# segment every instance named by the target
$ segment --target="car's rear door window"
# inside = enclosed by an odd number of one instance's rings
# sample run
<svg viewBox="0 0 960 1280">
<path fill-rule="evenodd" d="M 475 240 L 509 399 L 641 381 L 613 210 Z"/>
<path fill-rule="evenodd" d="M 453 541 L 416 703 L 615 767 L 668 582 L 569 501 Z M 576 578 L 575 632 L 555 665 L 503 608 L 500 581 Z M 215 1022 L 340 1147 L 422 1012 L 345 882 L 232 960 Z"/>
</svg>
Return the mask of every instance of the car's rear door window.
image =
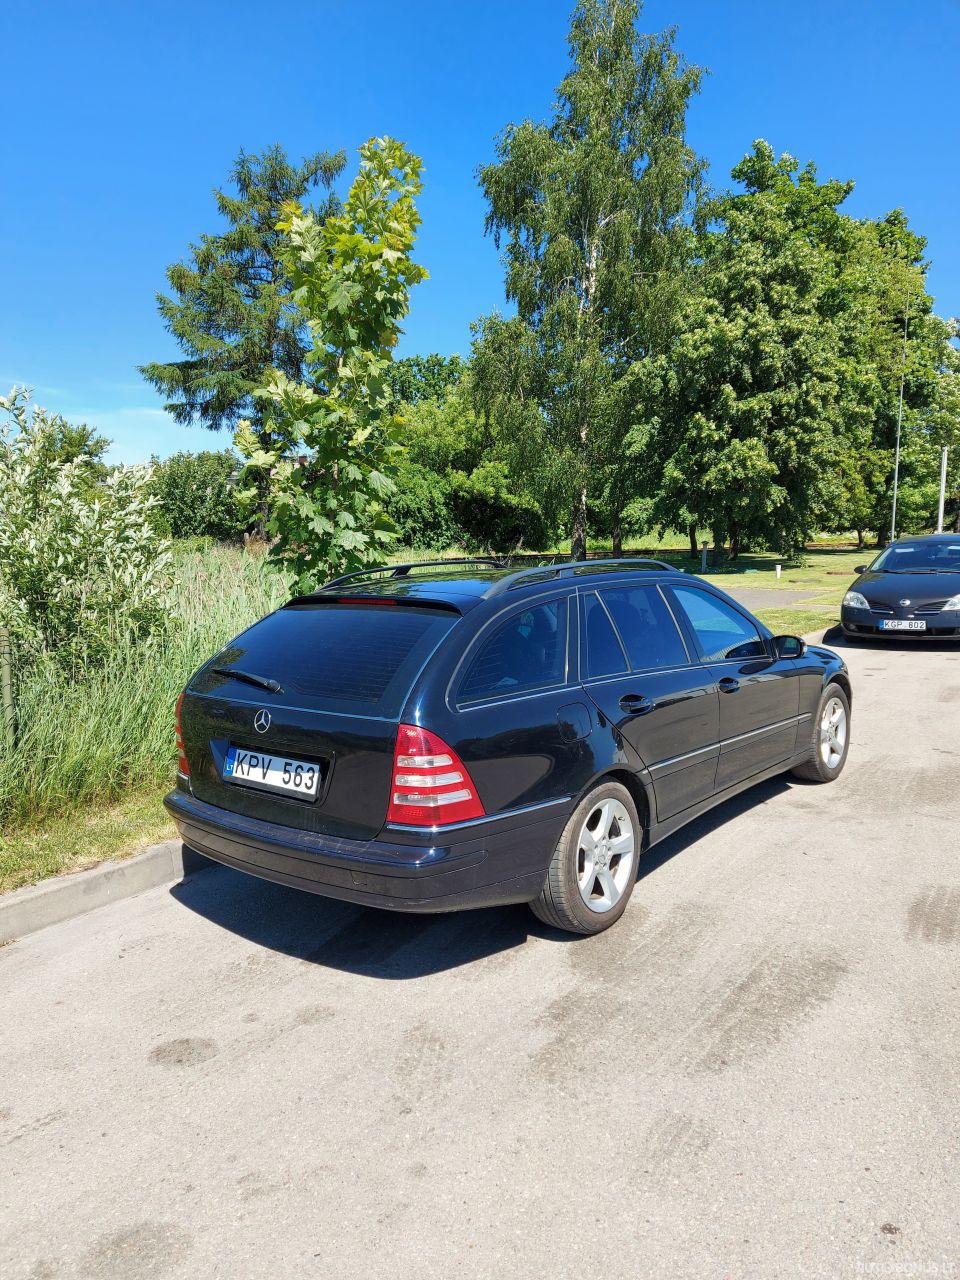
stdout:
<svg viewBox="0 0 960 1280">
<path fill-rule="evenodd" d="M 595 591 L 583 594 L 583 639 L 585 675 L 589 678 L 601 678 L 625 673 L 629 670 L 626 652 L 606 609 Z"/>
<path fill-rule="evenodd" d="M 530 692 L 563 684 L 566 680 L 567 658 L 567 601 L 559 598 L 511 614 L 484 639 L 469 663 L 457 694 L 458 705 Z"/>
<path fill-rule="evenodd" d="M 634 671 L 643 671 L 686 665 L 689 659 L 682 637 L 668 605 L 657 587 L 653 585 L 601 589 L 600 597 L 615 625 Z"/>
<path fill-rule="evenodd" d="M 705 661 L 740 660 L 768 656 L 765 644 L 754 625 L 731 605 L 708 592 L 692 587 L 674 586 L 670 589 L 687 618 L 700 646 Z"/>
</svg>

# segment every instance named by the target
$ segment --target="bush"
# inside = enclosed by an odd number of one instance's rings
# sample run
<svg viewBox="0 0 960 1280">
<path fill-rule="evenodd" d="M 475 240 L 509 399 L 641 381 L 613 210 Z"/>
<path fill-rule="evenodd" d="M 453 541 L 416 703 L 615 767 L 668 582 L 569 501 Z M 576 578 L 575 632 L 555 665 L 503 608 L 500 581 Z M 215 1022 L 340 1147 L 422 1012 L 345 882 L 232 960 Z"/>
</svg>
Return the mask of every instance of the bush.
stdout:
<svg viewBox="0 0 960 1280">
<path fill-rule="evenodd" d="M 506 464 L 487 460 L 468 474 L 456 470 L 449 474 L 451 508 L 464 540 L 472 550 L 489 549 L 502 552 L 518 549 L 522 546 L 538 549 L 550 544 L 551 536 L 539 506 L 529 498 L 515 494 L 511 489 Z"/>
<path fill-rule="evenodd" d="M 57 668 L 72 671 L 103 660 L 125 637 L 146 638 L 162 623 L 169 550 L 157 535 L 152 519 L 155 500 L 148 493 L 149 474 L 146 468 L 118 468 L 101 476 L 92 452 L 82 450 L 65 462 L 60 447 L 65 435 L 63 418 L 30 407 L 27 393 L 15 388 L 9 397 L 0 397 L 0 406 L 10 418 L 0 429 L 0 623 L 14 635 L 21 656 L 31 660 L 46 656 Z"/>
<path fill-rule="evenodd" d="M 0 822 L 17 825 L 65 812 L 85 803 L 113 801 L 133 786 L 172 782 L 175 758 L 173 719 L 176 699 L 192 672 L 230 639 L 288 598 L 287 582 L 259 557 L 221 546 L 202 554 L 175 549 L 172 564 L 172 584 L 163 599 L 163 625 L 146 640 L 127 635 L 117 642 L 99 665 L 85 670 L 80 680 L 45 653 L 17 673 L 16 740 L 8 749 L 0 736 Z"/>
<path fill-rule="evenodd" d="M 209 537 L 224 541 L 238 541 L 248 526 L 248 520 L 238 501 L 233 479 L 240 466 L 238 458 L 230 451 L 208 452 L 180 452 L 165 460 L 153 459 L 150 488 L 158 502 L 158 511 L 163 531 L 174 538 Z"/>
<path fill-rule="evenodd" d="M 450 489 L 443 477 L 418 465 L 406 461 L 395 476 L 396 488 L 384 504 L 397 529 L 399 541 L 406 546 L 423 548 L 427 550 L 442 550 L 455 541 L 458 532 L 449 509 Z"/>
</svg>

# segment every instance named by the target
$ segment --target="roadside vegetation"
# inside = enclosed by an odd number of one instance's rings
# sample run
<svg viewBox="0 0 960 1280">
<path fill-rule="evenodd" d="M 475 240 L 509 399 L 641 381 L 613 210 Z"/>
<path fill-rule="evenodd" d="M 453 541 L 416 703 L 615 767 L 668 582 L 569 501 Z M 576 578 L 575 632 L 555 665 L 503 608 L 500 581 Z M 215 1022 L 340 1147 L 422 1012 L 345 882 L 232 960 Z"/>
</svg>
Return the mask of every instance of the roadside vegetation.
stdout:
<svg viewBox="0 0 960 1280">
<path fill-rule="evenodd" d="M 172 551 L 169 586 L 163 595 L 163 622 L 147 641 L 125 634 L 102 664 L 89 667 L 79 679 L 46 654 L 17 671 L 16 730 L 13 741 L 0 749 L 0 888 L 6 889 L 171 835 L 160 801 L 173 780 L 172 715 L 177 696 L 192 672 L 224 643 L 288 597 L 285 581 L 267 567 L 263 556 L 232 547 L 183 543 Z"/>
</svg>

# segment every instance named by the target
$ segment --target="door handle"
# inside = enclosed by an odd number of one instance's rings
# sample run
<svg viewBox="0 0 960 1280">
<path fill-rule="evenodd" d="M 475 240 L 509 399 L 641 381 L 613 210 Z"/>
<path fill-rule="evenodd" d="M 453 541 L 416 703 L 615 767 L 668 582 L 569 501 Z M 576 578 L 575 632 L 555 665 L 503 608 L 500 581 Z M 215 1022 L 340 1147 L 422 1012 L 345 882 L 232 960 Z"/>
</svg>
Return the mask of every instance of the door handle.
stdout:
<svg viewBox="0 0 960 1280">
<path fill-rule="evenodd" d="M 740 682 L 736 678 L 730 677 L 724 677 L 719 680 L 718 685 L 721 692 L 728 693 L 734 693 L 740 689 Z"/>
<path fill-rule="evenodd" d="M 628 715 L 641 715 L 652 711 L 657 704 L 642 694 L 624 694 L 619 701 L 620 708 Z"/>
</svg>

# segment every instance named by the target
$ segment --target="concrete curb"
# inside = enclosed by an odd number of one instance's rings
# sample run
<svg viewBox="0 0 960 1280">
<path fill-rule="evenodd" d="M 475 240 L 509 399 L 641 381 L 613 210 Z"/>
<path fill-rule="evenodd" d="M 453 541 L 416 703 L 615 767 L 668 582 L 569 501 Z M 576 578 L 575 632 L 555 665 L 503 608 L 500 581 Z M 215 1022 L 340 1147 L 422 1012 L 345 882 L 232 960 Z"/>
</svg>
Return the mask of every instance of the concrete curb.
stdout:
<svg viewBox="0 0 960 1280">
<path fill-rule="evenodd" d="M 152 846 L 127 860 L 106 862 L 91 869 L 55 878 L 0 896 L 0 946 L 39 930 L 166 883 L 171 883 L 213 865 L 209 860 L 182 845 L 178 838 Z"/>
</svg>

